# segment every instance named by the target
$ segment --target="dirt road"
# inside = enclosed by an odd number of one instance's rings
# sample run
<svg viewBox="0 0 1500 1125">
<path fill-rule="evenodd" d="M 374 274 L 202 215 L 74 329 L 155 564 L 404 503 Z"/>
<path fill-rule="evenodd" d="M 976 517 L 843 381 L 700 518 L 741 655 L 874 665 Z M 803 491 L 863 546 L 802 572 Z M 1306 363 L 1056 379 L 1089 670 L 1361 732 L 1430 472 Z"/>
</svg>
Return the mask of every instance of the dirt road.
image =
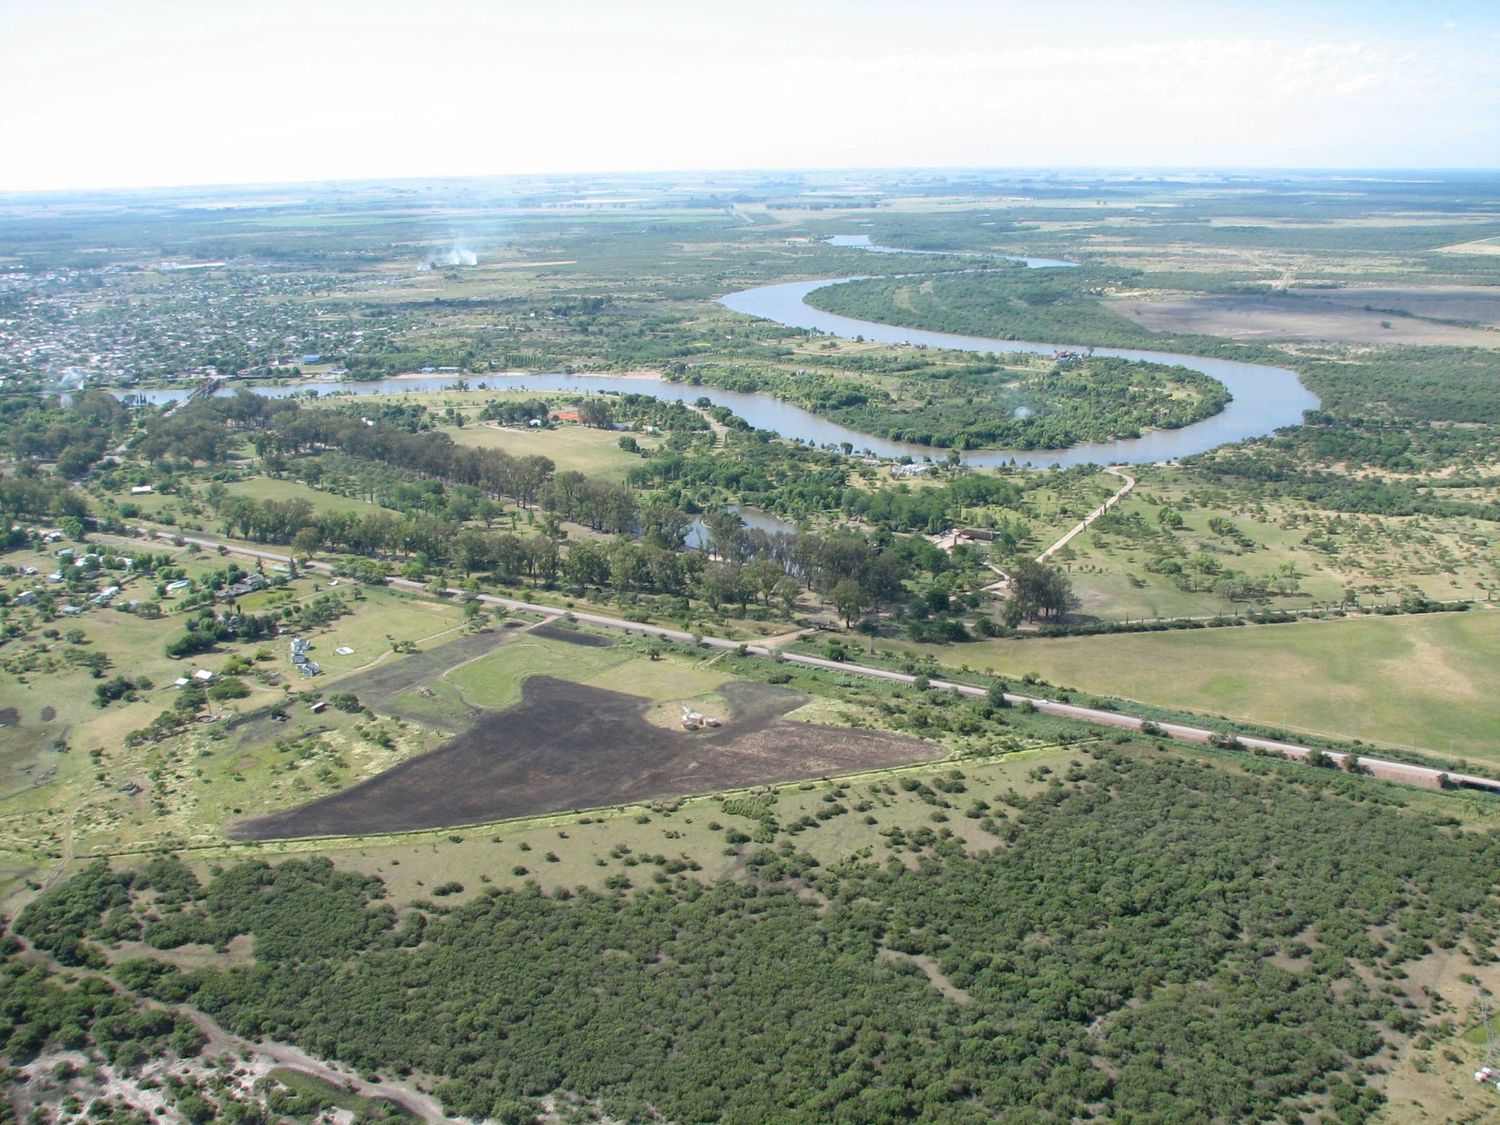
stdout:
<svg viewBox="0 0 1500 1125">
<path fill-rule="evenodd" d="M 1112 495 L 1101 505 L 1091 512 L 1037 557 L 1037 563 L 1045 562 L 1055 553 L 1065 546 L 1118 503 L 1135 488 L 1137 480 L 1116 467 L 1110 467 L 1102 470 L 1106 473 L 1118 477 L 1127 483 Z"/>
</svg>

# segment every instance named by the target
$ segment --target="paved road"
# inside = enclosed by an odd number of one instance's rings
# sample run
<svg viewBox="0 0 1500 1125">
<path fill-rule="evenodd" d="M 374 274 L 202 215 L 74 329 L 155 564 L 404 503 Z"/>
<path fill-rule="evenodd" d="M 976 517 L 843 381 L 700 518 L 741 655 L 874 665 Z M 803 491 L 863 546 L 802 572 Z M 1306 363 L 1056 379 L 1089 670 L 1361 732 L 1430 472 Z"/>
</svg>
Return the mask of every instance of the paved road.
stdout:
<svg viewBox="0 0 1500 1125">
<path fill-rule="evenodd" d="M 777 650 L 762 644 L 754 644 L 629 621 L 615 617 L 493 595 L 478 595 L 481 602 L 506 609 L 572 619 L 598 627 L 723 650 L 745 649 L 748 654 L 895 683 L 913 684 L 917 675 Z M 1028 703 L 1041 712 L 1095 725 L 1136 732 L 1149 727 L 1153 733 L 1188 742 L 1209 744 L 1218 732 L 1205 728 L 1170 722 L 1156 723 L 1106 710 L 1007 692 L 1005 698 L 1012 705 Z M 1500 781 L 1468 774 L 1443 771 L 1422 766 L 1358 755 L 1359 766 L 1374 776 L 1400 783 L 1427 788 L 1439 788 L 1445 776 L 1452 784 L 1500 793 Z M 290 563 L 287 555 L 168 532 L 156 532 L 160 538 L 191 543 L 273 563 Z M 1305 761 L 1316 752 L 1315 748 L 1302 744 L 1242 735 L 1237 742 L 1247 750 L 1262 750 Z M 963 697 L 984 698 L 988 693 L 986 688 L 929 678 L 930 687 Z M 386 583 L 393 588 L 427 593 L 426 584 L 402 578 L 389 578 Z M 1329 750 L 1326 755 L 1343 769 L 1351 755 Z M 304 569 L 332 572 L 330 564 L 313 561 L 304 564 Z M 464 591 L 449 587 L 447 593 L 460 596 Z"/>
</svg>

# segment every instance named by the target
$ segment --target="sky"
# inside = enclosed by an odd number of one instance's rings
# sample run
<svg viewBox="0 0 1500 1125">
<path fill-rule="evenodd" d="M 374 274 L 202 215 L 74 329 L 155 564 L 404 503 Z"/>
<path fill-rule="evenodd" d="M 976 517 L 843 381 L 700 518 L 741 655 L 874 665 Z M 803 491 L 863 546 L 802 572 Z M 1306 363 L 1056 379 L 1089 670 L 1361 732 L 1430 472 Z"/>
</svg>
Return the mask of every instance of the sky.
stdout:
<svg viewBox="0 0 1500 1125">
<path fill-rule="evenodd" d="M 1500 168 L 1500 4 L 1492 0 L 780 0 L 177 0 L 0 0 L 0 191 L 305 181 L 360 178 L 778 168 L 932 167 Z"/>
</svg>

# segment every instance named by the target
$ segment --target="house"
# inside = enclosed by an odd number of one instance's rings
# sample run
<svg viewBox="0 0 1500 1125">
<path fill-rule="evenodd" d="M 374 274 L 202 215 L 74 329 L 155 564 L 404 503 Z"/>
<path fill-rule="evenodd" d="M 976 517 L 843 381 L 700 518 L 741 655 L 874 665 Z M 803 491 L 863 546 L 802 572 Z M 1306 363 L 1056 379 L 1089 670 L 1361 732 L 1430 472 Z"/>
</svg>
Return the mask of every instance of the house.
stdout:
<svg viewBox="0 0 1500 1125">
<path fill-rule="evenodd" d="M 205 683 L 211 681 L 215 675 L 211 670 L 201 669 L 193 672 L 192 679 L 201 683 Z"/>
<path fill-rule="evenodd" d="M 171 593 L 188 587 L 192 584 L 190 579 L 180 579 L 168 583 L 165 587 L 166 592 Z"/>
<path fill-rule="evenodd" d="M 35 604 L 37 600 L 37 595 L 35 591 L 31 590 L 26 590 L 16 595 L 12 603 L 19 606 L 27 606 Z"/>
<path fill-rule="evenodd" d="M 309 709 L 312 713 L 317 714 L 324 712 L 327 708 L 328 704 L 324 701 L 319 700 L 311 704 Z"/>
<path fill-rule="evenodd" d="M 220 600 L 228 600 L 254 592 L 263 588 L 269 583 L 261 574 L 250 574 L 243 579 L 218 591 L 216 597 Z"/>
<path fill-rule="evenodd" d="M 133 486 L 129 489 L 132 496 L 145 495 L 153 494 L 153 486 L 148 484 Z"/>
</svg>

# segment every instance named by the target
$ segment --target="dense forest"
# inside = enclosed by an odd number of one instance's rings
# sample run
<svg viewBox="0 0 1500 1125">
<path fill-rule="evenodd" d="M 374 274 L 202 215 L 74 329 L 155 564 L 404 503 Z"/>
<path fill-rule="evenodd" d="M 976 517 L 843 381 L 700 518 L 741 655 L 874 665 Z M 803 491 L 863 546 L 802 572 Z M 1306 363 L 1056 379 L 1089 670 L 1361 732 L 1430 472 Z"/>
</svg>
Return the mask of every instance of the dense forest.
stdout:
<svg viewBox="0 0 1500 1125">
<path fill-rule="evenodd" d="M 749 877 L 710 885 L 665 875 L 644 889 L 491 891 L 454 909 L 424 903 L 398 920 L 376 879 L 341 873 L 324 859 L 231 867 L 204 884 L 173 859 L 157 859 L 136 876 L 97 864 L 27 908 L 16 925 L 25 938 L 71 963 L 99 963 L 98 946 L 129 936 L 161 949 L 254 934 L 253 966 L 185 973 L 153 960 L 126 961 L 112 971 L 126 986 L 167 1001 L 192 1003 L 240 1034 L 286 1040 L 369 1071 L 430 1074 L 450 1112 L 515 1118 L 521 1101 L 560 1090 L 598 1100 L 610 1116 L 688 1121 L 886 1121 L 1263 1120 L 1323 1111 L 1345 1122 L 1365 1121 L 1382 1100 L 1369 1081 L 1389 1042 L 1416 1033 L 1431 1014 L 1408 1000 L 1399 966 L 1435 950 L 1471 949 L 1488 958 L 1500 914 L 1489 883 L 1472 875 L 1495 864 L 1500 840 L 1396 807 L 1383 793 L 1321 776 L 1250 776 L 1171 757 L 1136 758 L 1098 750 L 1093 763 L 1029 796 L 973 805 L 994 838 L 993 850 L 968 855 L 948 830 L 891 835 L 886 855 L 822 868 L 787 837 L 739 845 Z M 966 789 L 960 775 L 943 780 L 951 794 Z"/>
</svg>

